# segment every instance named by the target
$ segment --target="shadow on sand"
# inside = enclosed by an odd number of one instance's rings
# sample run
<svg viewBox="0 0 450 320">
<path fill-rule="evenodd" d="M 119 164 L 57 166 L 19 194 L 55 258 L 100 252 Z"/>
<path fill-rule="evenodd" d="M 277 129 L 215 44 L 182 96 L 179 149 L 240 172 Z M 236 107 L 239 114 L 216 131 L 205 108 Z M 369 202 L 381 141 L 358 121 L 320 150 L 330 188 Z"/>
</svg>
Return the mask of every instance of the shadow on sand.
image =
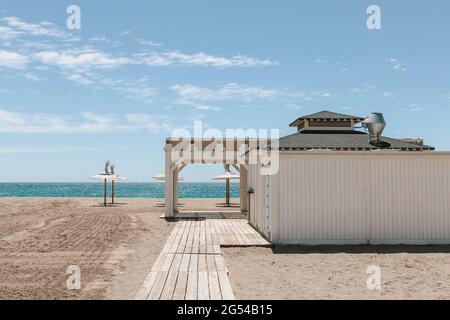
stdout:
<svg viewBox="0 0 450 320">
<path fill-rule="evenodd" d="M 332 245 L 314 246 L 280 245 L 276 245 L 272 247 L 273 254 L 313 254 L 317 253 L 324 254 L 334 254 L 338 253 L 359 254 L 369 253 L 380 254 L 412 253 L 450 253 L 450 245 L 372 245 L 340 245 L 330 246 Z"/>
</svg>

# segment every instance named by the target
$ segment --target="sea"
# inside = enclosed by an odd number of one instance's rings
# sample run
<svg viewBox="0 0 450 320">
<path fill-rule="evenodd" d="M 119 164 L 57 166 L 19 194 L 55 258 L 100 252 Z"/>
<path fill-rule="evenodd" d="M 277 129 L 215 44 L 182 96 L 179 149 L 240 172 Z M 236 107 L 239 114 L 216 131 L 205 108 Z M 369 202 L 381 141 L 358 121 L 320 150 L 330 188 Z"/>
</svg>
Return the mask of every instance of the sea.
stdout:
<svg viewBox="0 0 450 320">
<path fill-rule="evenodd" d="M 103 197 L 103 183 L 88 182 L 84 183 L 45 183 L 0 183 L 0 197 Z M 226 191 L 224 182 L 179 182 L 179 198 L 224 198 Z M 164 183 L 143 183 L 121 182 L 116 184 L 115 191 L 116 197 L 131 198 L 164 198 Z M 232 197 L 239 197 L 240 189 L 239 183 L 230 183 L 230 191 Z M 108 183 L 108 193 L 111 194 L 111 185 Z"/>
</svg>

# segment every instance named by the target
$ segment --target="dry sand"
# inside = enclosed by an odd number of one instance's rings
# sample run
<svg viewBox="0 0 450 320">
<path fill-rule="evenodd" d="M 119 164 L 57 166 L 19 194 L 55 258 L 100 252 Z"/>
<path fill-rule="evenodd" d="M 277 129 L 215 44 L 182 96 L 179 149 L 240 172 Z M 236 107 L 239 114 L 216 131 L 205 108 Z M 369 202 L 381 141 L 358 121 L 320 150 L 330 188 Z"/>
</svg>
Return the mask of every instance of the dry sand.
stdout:
<svg viewBox="0 0 450 320">
<path fill-rule="evenodd" d="M 221 248 L 229 270 L 232 287 L 237 299 L 450 299 L 450 246 L 427 246 L 423 247 L 405 246 L 338 246 L 316 247 L 281 246 L 272 248 Z M 369 290 L 365 284 L 369 276 L 366 272 L 369 265 L 378 265 L 381 269 L 381 290 Z"/>
<path fill-rule="evenodd" d="M 0 299 L 133 299 L 157 257 L 173 227 L 173 223 L 159 218 L 163 210 L 160 199 L 118 199 L 120 205 L 105 208 L 100 205 L 101 199 L 55 198 L 0 198 Z M 238 299 L 394 299 L 407 298 L 430 299 L 450 299 L 450 246 L 426 247 L 352 247 L 348 246 L 332 247 L 280 247 L 270 248 L 221 248 L 229 270 L 233 291 Z M 225 209 L 216 206 L 223 199 L 181 199 L 185 210 Z M 369 264 L 381 266 L 381 290 L 369 291 L 366 286 L 367 275 L 366 270 Z M 82 290 L 67 290 L 66 281 L 69 276 L 65 269 L 70 265 L 78 265 L 81 269 Z"/>
<path fill-rule="evenodd" d="M 56 198 L 0 198 L 0 299 L 133 299 L 157 257 L 173 227 L 171 223 L 159 218 L 163 211 L 160 199 L 117 199 L 118 206 L 104 208 L 101 204 L 101 199 Z M 223 199 L 181 199 L 184 210 L 204 210 L 215 207 Z M 81 290 L 67 290 L 66 281 L 70 275 L 65 272 L 69 265 L 78 265 L 81 271 Z M 222 212 L 225 208 L 216 208 Z"/>
</svg>

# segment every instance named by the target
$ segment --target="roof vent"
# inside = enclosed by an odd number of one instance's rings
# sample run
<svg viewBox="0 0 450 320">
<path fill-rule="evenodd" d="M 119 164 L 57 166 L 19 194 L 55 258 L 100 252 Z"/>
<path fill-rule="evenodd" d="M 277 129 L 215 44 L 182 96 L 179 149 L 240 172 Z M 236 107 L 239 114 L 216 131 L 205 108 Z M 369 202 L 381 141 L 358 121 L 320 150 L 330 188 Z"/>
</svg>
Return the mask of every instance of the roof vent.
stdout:
<svg viewBox="0 0 450 320">
<path fill-rule="evenodd" d="M 399 140 L 409 143 L 421 146 L 425 145 L 424 144 L 424 140 L 421 138 L 405 138 L 403 139 L 399 139 Z"/>
<path fill-rule="evenodd" d="M 364 120 L 362 124 L 365 129 L 368 129 L 370 136 L 369 142 L 373 145 L 380 148 L 384 148 L 389 147 L 388 143 L 381 141 L 381 135 L 383 131 L 386 126 L 386 122 L 385 121 L 382 113 L 370 113 L 369 117 Z"/>
</svg>

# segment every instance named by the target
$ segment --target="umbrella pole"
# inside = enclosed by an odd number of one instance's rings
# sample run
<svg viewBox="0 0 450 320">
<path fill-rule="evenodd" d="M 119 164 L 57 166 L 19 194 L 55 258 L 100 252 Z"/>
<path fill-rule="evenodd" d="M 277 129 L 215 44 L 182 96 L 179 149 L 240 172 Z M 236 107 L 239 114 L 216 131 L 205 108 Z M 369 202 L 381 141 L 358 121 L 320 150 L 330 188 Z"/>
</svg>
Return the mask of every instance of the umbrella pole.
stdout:
<svg viewBox="0 0 450 320">
<path fill-rule="evenodd" d="M 114 204 L 115 190 L 115 182 L 116 181 L 112 180 L 112 204 Z"/>
<path fill-rule="evenodd" d="M 104 179 L 104 206 L 108 205 L 107 204 L 107 181 L 108 180 Z"/>
<path fill-rule="evenodd" d="M 226 204 L 229 208 L 230 204 L 230 179 L 226 179 Z"/>
</svg>

